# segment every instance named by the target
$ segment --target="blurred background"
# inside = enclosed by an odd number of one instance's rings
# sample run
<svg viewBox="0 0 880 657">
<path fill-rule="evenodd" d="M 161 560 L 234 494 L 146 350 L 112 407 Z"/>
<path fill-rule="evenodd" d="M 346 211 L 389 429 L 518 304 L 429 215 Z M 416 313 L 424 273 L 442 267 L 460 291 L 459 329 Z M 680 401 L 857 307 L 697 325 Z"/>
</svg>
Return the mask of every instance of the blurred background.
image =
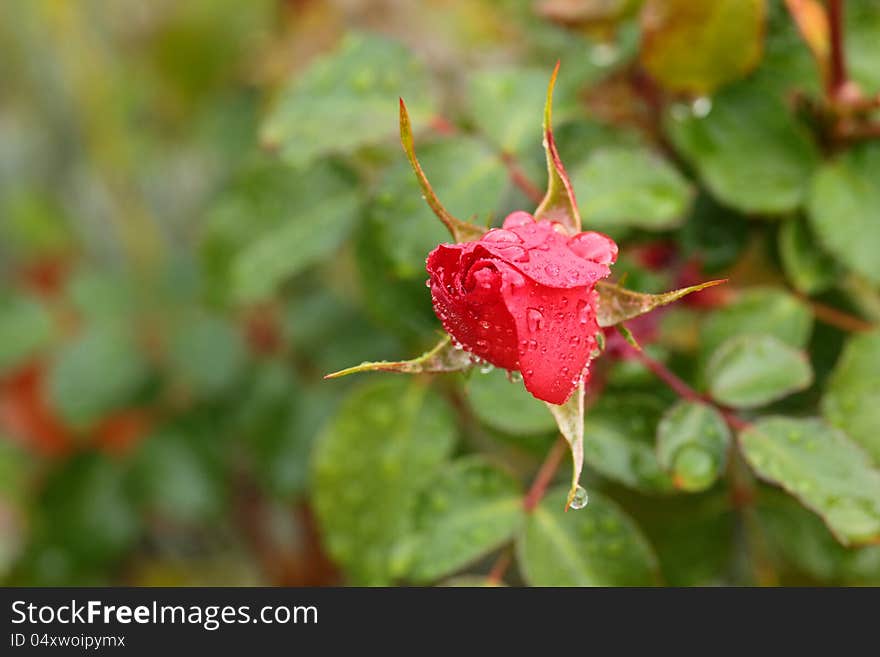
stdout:
<svg viewBox="0 0 880 657">
<path fill-rule="evenodd" d="M 787 344 L 809 361 L 811 380 L 744 412 L 821 416 L 861 445 L 863 489 L 877 495 L 843 531 L 808 499 L 759 482 L 738 461 L 686 493 L 652 446 L 659 416 L 676 399 L 613 336 L 591 387 L 586 483 L 619 512 L 638 546 L 633 569 L 598 568 L 594 584 L 795 584 L 880 583 L 880 417 L 880 352 L 873 327 L 880 318 L 880 102 L 880 2 L 850 0 L 843 16 L 846 64 L 843 78 L 832 56 L 831 2 L 620 0 L 264 0 L 34 1 L 4 2 L 0 11 L 0 583 L 29 585 L 322 585 L 441 581 L 459 572 L 510 583 L 543 583 L 540 566 L 505 565 L 509 532 L 487 537 L 431 528 L 424 486 L 453 460 L 480 458 L 505 470 L 513 488 L 526 486 L 555 438 L 554 422 L 543 406 L 496 372 L 414 379 L 382 373 L 324 382 L 322 375 L 363 361 L 414 357 L 437 341 L 439 328 L 425 287 L 424 256 L 447 235 L 425 206 L 397 139 L 397 97 L 407 100 L 422 164 L 442 201 L 458 216 L 497 223 L 513 209 L 534 209 L 547 180 L 539 134 L 546 85 L 556 60 L 562 60 L 554 107 L 557 142 L 574 181 L 587 228 L 606 231 L 622 244 L 614 278 L 647 293 L 726 276 L 732 282 L 630 326 L 649 351 L 702 391 L 710 352 L 726 339 L 757 330 Z M 408 536 L 417 530 L 438 556 L 416 568 Z M 821 473 L 832 488 L 849 475 Z M 540 559 L 537 546 L 518 560 Z"/>
</svg>

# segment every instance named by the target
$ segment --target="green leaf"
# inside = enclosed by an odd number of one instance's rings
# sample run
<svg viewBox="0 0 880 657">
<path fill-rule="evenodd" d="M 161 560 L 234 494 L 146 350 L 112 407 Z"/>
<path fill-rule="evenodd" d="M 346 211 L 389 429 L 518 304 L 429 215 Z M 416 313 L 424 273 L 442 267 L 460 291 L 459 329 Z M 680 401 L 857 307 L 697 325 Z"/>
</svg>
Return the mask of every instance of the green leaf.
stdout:
<svg viewBox="0 0 880 657">
<path fill-rule="evenodd" d="M 30 483 L 33 472 L 33 463 L 29 455 L 7 437 L 0 434 L 0 516 L 4 527 L 0 534 L 0 580 L 6 581 L 6 577 L 24 547 L 28 531 L 26 506 L 31 495 Z"/>
<path fill-rule="evenodd" d="M 633 516 L 655 550 L 659 561 L 664 583 L 669 586 L 706 586 L 730 584 L 731 565 L 740 546 L 737 540 L 740 518 L 730 503 L 729 491 L 718 486 L 710 492 L 687 495 L 677 495 L 647 498 L 641 495 L 631 495 L 628 499 L 620 495 L 616 498 Z"/>
<path fill-rule="evenodd" d="M 183 317 L 171 337 L 169 353 L 169 364 L 172 369 L 172 375 L 199 399 L 209 399 L 225 392 L 235 383 L 245 363 L 246 355 L 244 342 L 233 326 L 219 317 L 203 314 Z"/>
<path fill-rule="evenodd" d="M 546 73 L 542 69 L 516 68 L 499 68 L 477 71 L 470 77 L 467 96 L 472 119 L 482 134 L 486 136 L 499 151 L 512 154 L 531 153 L 530 148 L 538 144 L 539 134 L 535 127 L 537 119 L 541 114 L 546 90 Z"/>
<path fill-rule="evenodd" d="M 692 293 L 726 282 L 726 279 L 711 281 L 688 287 L 660 294 L 648 294 L 631 291 L 609 282 L 601 281 L 596 284 L 599 300 L 597 307 L 597 315 L 599 326 L 604 327 L 613 326 L 619 323 L 650 312 L 656 308 L 670 304 Z"/>
<path fill-rule="evenodd" d="M 694 202 L 693 207 L 676 238 L 684 258 L 697 260 L 705 272 L 716 272 L 730 268 L 741 258 L 749 243 L 751 236 L 751 229 L 748 219 L 738 212 L 719 204 L 702 190 Z"/>
<path fill-rule="evenodd" d="M 572 458 L 572 480 L 564 508 L 568 510 L 572 505 L 577 494 L 583 492 L 579 485 L 584 459 L 584 405 L 585 385 L 582 380 L 564 404 L 558 405 L 545 402 L 546 405 L 556 422 L 559 430 L 569 446 Z"/>
<path fill-rule="evenodd" d="M 318 157 L 330 153 L 345 153 L 388 140 L 397 133 L 395 105 L 399 97 L 411 98 L 414 121 L 418 128 L 427 123 L 433 105 L 430 78 L 424 65 L 402 45 L 375 35 L 349 34 L 335 51 L 314 61 L 300 77 L 291 81 L 282 89 L 278 101 L 261 128 L 260 139 L 267 147 L 278 150 L 285 161 L 298 168 Z"/>
<path fill-rule="evenodd" d="M 309 482 L 309 462 L 315 437 L 335 410 L 341 395 L 338 386 L 319 385 L 308 387 L 298 385 L 289 366 L 281 361 L 272 360 L 261 364 L 249 382 L 237 407 L 232 429 L 235 435 L 240 435 L 246 443 L 260 485 L 266 488 L 272 495 L 287 501 L 303 494 Z"/>
<path fill-rule="evenodd" d="M 781 563 L 779 570 L 795 570 L 825 583 L 849 585 L 880 585 L 880 546 L 869 546 L 858 548 L 846 548 L 836 540 L 818 516 L 800 505 L 795 499 L 780 491 L 768 490 L 761 492 L 754 507 L 761 529 L 771 551 Z"/>
<path fill-rule="evenodd" d="M 799 125 L 781 100 L 768 93 L 761 85 L 744 83 L 726 89 L 713 98 L 711 110 L 704 116 L 673 110 L 665 122 L 666 132 L 678 152 L 692 165 L 703 182 L 720 202 L 746 213 L 777 214 L 795 210 L 805 201 L 811 176 L 818 163 L 819 154 L 806 129 Z"/>
<path fill-rule="evenodd" d="M 524 522 L 523 491 L 515 479 L 478 458 L 468 458 L 451 463 L 429 482 L 419 498 L 415 512 L 412 562 L 407 570 L 408 577 L 418 583 L 430 582 L 452 574 L 512 539 Z"/>
<path fill-rule="evenodd" d="M 368 209 L 368 230 L 373 233 L 372 242 L 388 258 L 392 276 L 403 279 L 418 279 L 426 304 L 429 297 L 424 285 L 426 256 L 440 243 L 449 241 L 448 232 L 436 219 L 423 200 L 419 186 L 406 162 L 400 161 L 392 165 L 380 182 L 373 200 Z M 428 144 L 421 151 L 421 161 L 439 195 L 443 197 L 447 207 L 460 216 L 481 217 L 498 210 L 502 195 L 508 184 L 506 173 L 497 156 L 486 145 L 471 137 L 455 137 Z M 475 226 L 473 236 L 481 235 L 484 228 Z"/>
<path fill-rule="evenodd" d="M 680 92 L 708 93 L 723 84 L 742 77 L 757 65 L 762 55 L 765 12 L 764 0 L 715 0 L 711 2 L 694 2 L 690 0 L 646 0 L 641 13 L 642 38 L 641 61 L 646 70 L 667 89 Z"/>
<path fill-rule="evenodd" d="M 624 226 L 655 230 L 663 230 L 677 226 L 683 221 L 693 198 L 693 189 L 686 179 L 664 159 L 645 148 L 631 148 L 620 147 L 596 150 L 572 171 L 572 182 L 579 198 L 584 220 L 591 229 L 608 230 Z"/>
<path fill-rule="evenodd" d="M 794 349 L 771 335 L 744 335 L 729 339 L 716 350 L 707 365 L 706 374 L 710 395 L 717 401 L 736 408 L 752 408 L 762 406 L 808 387 L 813 381 L 812 369 L 805 352 Z"/>
<path fill-rule="evenodd" d="M 326 375 L 325 379 L 338 378 L 356 373 L 372 371 L 385 371 L 411 374 L 448 372 L 468 370 L 474 366 L 473 356 L 459 347 L 454 346 L 451 340 L 447 335 L 437 345 L 417 358 L 405 361 L 388 361 L 366 362 Z"/>
<path fill-rule="evenodd" d="M 824 164 L 814 178 L 808 206 L 808 214 L 812 227 L 823 246 L 843 264 L 866 277 L 874 284 L 880 284 L 880 185 L 880 143 L 866 143 L 854 147 L 842 155 Z"/>
<path fill-rule="evenodd" d="M 552 415 L 547 411 L 547 407 L 528 392 L 520 381 L 510 381 L 505 371 L 496 369 L 488 373 L 475 374 L 467 382 L 466 389 L 471 409 L 480 421 L 491 428 L 511 435 L 528 436 L 548 434 L 555 431 L 556 423 Z"/>
<path fill-rule="evenodd" d="M 880 60 L 880 7 L 874 2 L 850 2 L 846 4 L 844 15 L 845 21 L 845 38 L 844 43 L 848 71 L 852 79 L 859 84 L 867 95 L 880 93 L 880 72 L 876 63 Z"/>
<path fill-rule="evenodd" d="M 36 301 L 22 296 L 7 294 L 0 294 L 0 372 L 13 368 L 47 345 L 54 334 L 52 318 L 43 306 Z"/>
<path fill-rule="evenodd" d="M 60 469 L 51 474 L 40 499 L 41 526 L 36 530 L 47 542 L 62 546 L 86 562 L 99 563 L 118 557 L 135 542 L 140 529 L 140 521 L 126 488 L 125 469 L 105 456 L 93 453 L 80 455 L 63 464 Z"/>
<path fill-rule="evenodd" d="M 332 557 L 343 566 L 353 583 L 365 585 L 389 584 L 392 579 L 392 549 L 399 540 L 410 533 L 412 514 L 418 493 L 433 474 L 448 458 L 455 440 L 456 430 L 451 410 L 421 382 L 393 377 L 357 388 L 345 401 L 318 438 L 313 456 L 313 503 L 327 548 Z"/>
<path fill-rule="evenodd" d="M 198 448 L 195 437 L 179 428 L 167 428 L 149 436 L 140 444 L 138 452 L 133 458 L 132 487 L 141 505 L 151 514 L 156 514 L 165 521 L 189 522 L 203 521 L 218 513 L 224 492 L 218 469 Z"/>
<path fill-rule="evenodd" d="M 359 199 L 356 180 L 347 170 L 329 163 L 322 163 L 303 173 L 286 166 L 261 160 L 246 167 L 214 206 L 208 218 L 203 245 L 203 260 L 216 294 L 224 298 L 230 294 L 239 301 L 248 302 L 260 300 L 273 295 L 276 287 L 308 267 L 320 262 L 341 244 L 358 218 Z"/>
<path fill-rule="evenodd" d="M 76 312 L 94 322 L 112 321 L 120 317 L 135 315 L 140 310 L 139 305 L 140 300 L 138 287 L 131 277 L 120 272 L 115 272 L 111 275 L 94 268 L 80 269 L 74 274 L 65 289 L 66 299 Z"/>
<path fill-rule="evenodd" d="M 850 337 L 829 380 L 821 403 L 822 413 L 829 423 L 841 429 L 871 455 L 875 463 L 880 465 L 880 330 Z"/>
<path fill-rule="evenodd" d="M 779 252 L 781 261 L 787 277 L 797 290 L 805 294 L 815 294 L 825 291 L 834 283 L 840 272 L 839 268 L 834 260 L 818 247 L 804 219 L 794 217 L 787 220 L 781 225 L 779 235 Z"/>
<path fill-rule="evenodd" d="M 574 191 L 558 152 L 552 128 L 552 110 L 553 92 L 559 69 L 558 61 L 548 84 L 543 123 L 543 144 L 546 156 L 548 173 L 548 190 L 533 216 L 538 220 L 549 220 L 559 222 L 571 235 L 581 231 L 581 220 Z"/>
<path fill-rule="evenodd" d="M 580 511 L 563 512 L 555 501 L 566 492 L 561 488 L 549 491 L 542 502 L 528 518 L 525 531 L 517 543 L 518 561 L 524 578 L 531 586 L 649 586 L 657 583 L 657 563 L 652 549 L 634 522 L 612 502 L 591 491 L 589 504 Z"/>
<path fill-rule="evenodd" d="M 667 411 L 657 427 L 657 455 L 659 464 L 671 474 L 675 487 L 690 492 L 706 490 L 720 477 L 724 470 L 731 435 L 725 420 L 718 411 L 709 405 L 701 402 L 681 401 Z"/>
<path fill-rule="evenodd" d="M 756 287 L 740 291 L 731 303 L 711 313 L 701 327 L 700 344 L 703 355 L 708 357 L 723 343 L 733 337 L 751 335 L 770 335 L 793 348 L 804 348 L 808 344 L 813 325 L 812 313 L 806 304 L 794 296 L 778 288 Z"/>
<path fill-rule="evenodd" d="M 841 432 L 828 426 L 818 419 L 771 417 L 760 420 L 741 433 L 739 439 L 746 459 L 759 476 L 782 487 L 808 507 L 820 515 L 837 539 L 845 545 L 871 543 L 880 539 L 880 471 L 873 467 L 867 455 Z"/>
<path fill-rule="evenodd" d="M 130 400 L 145 381 L 148 373 L 148 365 L 127 328 L 114 324 L 102 324 L 88 327 L 76 338 L 62 346 L 50 371 L 48 381 L 48 394 L 50 402 L 66 422 L 77 428 L 85 428 L 102 418 L 108 412 L 123 405 Z"/>
<path fill-rule="evenodd" d="M 485 231 L 484 229 L 456 218 L 449 213 L 439 200 L 420 165 L 415 154 L 413 134 L 407 109 L 402 97 L 399 101 L 399 116 L 401 143 L 422 191 L 422 196 L 435 215 L 446 227 L 456 242 L 464 242 L 479 239 Z"/>
<path fill-rule="evenodd" d="M 589 467 L 601 474 L 626 486 L 648 493 L 664 493 L 673 490 L 672 481 L 660 466 L 655 449 L 655 439 L 658 423 L 665 406 L 663 401 L 654 396 L 640 393 L 629 393 L 625 395 L 604 394 L 588 411 L 584 424 L 585 439 L 584 456 Z"/>
</svg>

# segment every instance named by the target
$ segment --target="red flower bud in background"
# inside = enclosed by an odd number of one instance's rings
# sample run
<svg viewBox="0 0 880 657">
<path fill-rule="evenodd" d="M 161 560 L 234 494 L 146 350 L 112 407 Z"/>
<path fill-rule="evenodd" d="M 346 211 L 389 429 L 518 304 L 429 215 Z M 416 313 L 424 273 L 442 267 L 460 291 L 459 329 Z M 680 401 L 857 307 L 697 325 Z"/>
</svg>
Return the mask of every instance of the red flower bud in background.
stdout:
<svg viewBox="0 0 880 657">
<path fill-rule="evenodd" d="M 584 232 L 569 236 L 558 230 L 558 224 L 545 220 L 537 221 L 527 212 L 516 212 L 507 217 L 502 228 L 489 231 L 478 240 L 456 244 L 440 244 L 427 258 L 427 267 L 434 309 L 446 330 L 459 345 L 479 358 L 498 367 L 522 373 L 525 386 L 535 397 L 553 404 L 563 404 L 585 376 L 597 345 L 595 335 L 597 330 L 595 283 L 610 274 L 609 266 L 617 259 L 617 246 L 608 236 L 594 232 Z"/>
</svg>

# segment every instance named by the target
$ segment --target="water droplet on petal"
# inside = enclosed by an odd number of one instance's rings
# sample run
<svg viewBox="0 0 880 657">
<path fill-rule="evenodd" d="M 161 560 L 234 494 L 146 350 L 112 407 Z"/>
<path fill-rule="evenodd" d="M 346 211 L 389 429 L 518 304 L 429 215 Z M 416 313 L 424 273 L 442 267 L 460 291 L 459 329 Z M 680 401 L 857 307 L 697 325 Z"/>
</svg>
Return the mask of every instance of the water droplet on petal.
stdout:
<svg viewBox="0 0 880 657">
<path fill-rule="evenodd" d="M 575 254 L 584 259 L 601 264 L 610 264 L 616 260 L 618 252 L 617 244 L 612 240 L 603 234 L 594 232 L 583 232 L 572 237 L 568 242 L 568 246 Z"/>
<path fill-rule="evenodd" d="M 589 310 L 590 306 L 584 299 L 579 300 L 577 305 L 578 317 L 579 323 L 583 325 L 587 324 L 589 319 Z"/>
<path fill-rule="evenodd" d="M 535 221 L 532 215 L 523 211 L 517 211 L 510 214 L 503 222 L 503 227 L 506 229 L 521 227 L 530 225 L 534 225 Z"/>
<path fill-rule="evenodd" d="M 557 277 L 559 274 L 559 266 L 552 263 L 545 266 L 545 271 L 548 276 L 553 277 Z"/>
<path fill-rule="evenodd" d="M 587 506 L 589 499 L 587 491 L 579 485 L 575 489 L 574 494 L 569 505 L 571 509 L 577 510 L 582 509 Z"/>
<path fill-rule="evenodd" d="M 483 236 L 482 241 L 502 243 L 517 244 L 521 243 L 522 239 L 515 233 L 509 230 L 503 229 L 492 229 Z"/>
<path fill-rule="evenodd" d="M 540 331 L 543 325 L 543 314 L 538 309 L 532 308 L 527 309 L 527 321 L 528 327 L 531 332 L 536 332 Z"/>
</svg>

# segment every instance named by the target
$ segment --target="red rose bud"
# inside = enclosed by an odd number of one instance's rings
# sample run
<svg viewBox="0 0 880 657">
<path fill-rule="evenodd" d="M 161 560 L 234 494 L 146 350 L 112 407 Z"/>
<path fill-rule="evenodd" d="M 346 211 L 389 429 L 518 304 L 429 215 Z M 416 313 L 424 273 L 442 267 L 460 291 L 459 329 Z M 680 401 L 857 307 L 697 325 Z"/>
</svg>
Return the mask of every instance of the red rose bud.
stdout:
<svg viewBox="0 0 880 657">
<path fill-rule="evenodd" d="M 434 309 L 446 330 L 458 344 L 479 358 L 497 367 L 521 372 L 525 386 L 536 398 L 561 405 L 588 373 L 588 365 L 596 348 L 596 282 L 608 276 L 618 250 L 614 241 L 599 232 L 584 232 L 571 236 L 562 233 L 558 224 L 545 220 L 537 221 L 527 212 L 515 212 L 507 217 L 502 228 L 489 231 L 477 241 L 440 245 L 427 257 L 427 268 Z"/>
</svg>

